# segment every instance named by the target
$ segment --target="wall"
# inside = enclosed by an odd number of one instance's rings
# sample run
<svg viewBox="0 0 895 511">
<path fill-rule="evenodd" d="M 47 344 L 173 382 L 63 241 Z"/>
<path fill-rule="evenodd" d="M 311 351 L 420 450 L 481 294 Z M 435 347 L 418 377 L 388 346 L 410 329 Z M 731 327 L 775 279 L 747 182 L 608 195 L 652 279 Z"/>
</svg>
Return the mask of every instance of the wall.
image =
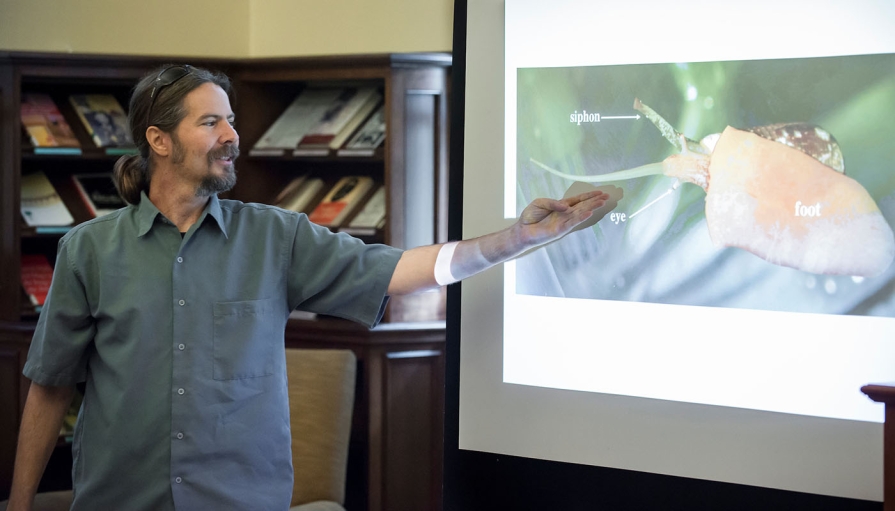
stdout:
<svg viewBox="0 0 895 511">
<path fill-rule="evenodd" d="M 150 2 L 130 0 L 0 0 L 0 50 L 88 53 L 240 57 L 247 56 L 249 33 L 247 23 L 250 0 L 154 0 Z"/>
<path fill-rule="evenodd" d="M 0 0 L 0 50 L 146 55 L 163 55 L 225 57 L 231 58 L 427 51 L 451 51 L 453 0 L 334 0 L 328 1 L 284 0 L 155 0 L 151 2 L 128 0 Z"/>
<path fill-rule="evenodd" d="M 306 0 L 251 0 L 249 55 L 254 56 L 280 56 L 431 51 L 452 51 L 452 28 L 453 0 L 378 0 L 374 1 L 348 0 L 311 1 Z"/>
</svg>

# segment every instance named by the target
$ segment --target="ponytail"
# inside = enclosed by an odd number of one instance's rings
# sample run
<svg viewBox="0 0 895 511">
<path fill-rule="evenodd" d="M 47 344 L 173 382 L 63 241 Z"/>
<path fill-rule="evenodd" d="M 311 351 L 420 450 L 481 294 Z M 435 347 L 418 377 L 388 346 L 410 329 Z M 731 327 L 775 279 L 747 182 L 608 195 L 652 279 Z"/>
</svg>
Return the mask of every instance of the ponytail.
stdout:
<svg viewBox="0 0 895 511">
<path fill-rule="evenodd" d="M 119 194 L 127 203 L 135 205 L 140 203 L 142 191 L 149 192 L 149 185 L 147 161 L 140 154 L 123 156 L 118 159 L 114 166 L 113 175 L 113 181 Z"/>
</svg>

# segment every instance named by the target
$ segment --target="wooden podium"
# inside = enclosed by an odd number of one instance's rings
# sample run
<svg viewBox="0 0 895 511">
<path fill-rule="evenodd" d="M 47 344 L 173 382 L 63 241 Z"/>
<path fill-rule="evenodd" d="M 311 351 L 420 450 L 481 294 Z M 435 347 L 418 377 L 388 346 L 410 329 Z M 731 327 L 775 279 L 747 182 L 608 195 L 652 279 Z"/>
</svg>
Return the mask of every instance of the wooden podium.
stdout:
<svg viewBox="0 0 895 511">
<path fill-rule="evenodd" d="M 884 450 L 884 511 L 895 511 L 895 382 L 881 384 L 871 384 L 863 386 L 861 390 L 873 401 L 885 403 Z"/>
</svg>

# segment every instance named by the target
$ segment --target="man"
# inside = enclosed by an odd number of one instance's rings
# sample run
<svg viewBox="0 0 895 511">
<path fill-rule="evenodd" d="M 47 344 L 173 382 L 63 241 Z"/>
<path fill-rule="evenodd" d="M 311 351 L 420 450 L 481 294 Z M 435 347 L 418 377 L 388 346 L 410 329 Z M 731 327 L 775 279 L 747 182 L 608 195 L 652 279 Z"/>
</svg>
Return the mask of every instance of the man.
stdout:
<svg viewBox="0 0 895 511">
<path fill-rule="evenodd" d="M 291 494 L 292 472 L 283 337 L 288 313 L 295 308 L 344 317 L 372 326 L 379 321 L 388 296 L 417 292 L 460 280 L 566 234 L 608 199 L 601 191 L 561 201 L 542 199 L 534 201 L 511 228 L 476 239 L 403 251 L 382 245 L 368 245 L 309 223 L 306 216 L 268 206 L 218 199 L 216 194 L 233 187 L 239 140 L 229 99 L 230 83 L 228 77 L 188 66 L 170 66 L 148 75 L 134 89 L 128 120 L 140 155 L 120 159 L 115 168 L 116 186 L 130 206 L 76 227 L 60 240 L 53 285 L 40 318 L 24 372 L 32 381 L 23 417 L 9 510 L 29 509 L 76 383 L 87 382 L 74 440 L 74 509 L 287 509 Z"/>
</svg>

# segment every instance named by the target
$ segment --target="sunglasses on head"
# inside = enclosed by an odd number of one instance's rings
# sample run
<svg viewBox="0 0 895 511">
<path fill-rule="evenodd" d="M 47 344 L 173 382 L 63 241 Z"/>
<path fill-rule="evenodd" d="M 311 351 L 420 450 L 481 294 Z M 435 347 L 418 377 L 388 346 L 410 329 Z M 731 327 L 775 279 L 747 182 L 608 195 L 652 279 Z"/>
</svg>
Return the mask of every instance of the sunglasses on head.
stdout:
<svg viewBox="0 0 895 511">
<path fill-rule="evenodd" d="M 168 66 L 160 72 L 155 80 L 150 93 L 150 103 L 147 115 L 147 127 L 151 119 L 151 114 L 155 101 L 165 87 L 171 85 L 191 73 L 191 66 L 187 65 Z"/>
</svg>

